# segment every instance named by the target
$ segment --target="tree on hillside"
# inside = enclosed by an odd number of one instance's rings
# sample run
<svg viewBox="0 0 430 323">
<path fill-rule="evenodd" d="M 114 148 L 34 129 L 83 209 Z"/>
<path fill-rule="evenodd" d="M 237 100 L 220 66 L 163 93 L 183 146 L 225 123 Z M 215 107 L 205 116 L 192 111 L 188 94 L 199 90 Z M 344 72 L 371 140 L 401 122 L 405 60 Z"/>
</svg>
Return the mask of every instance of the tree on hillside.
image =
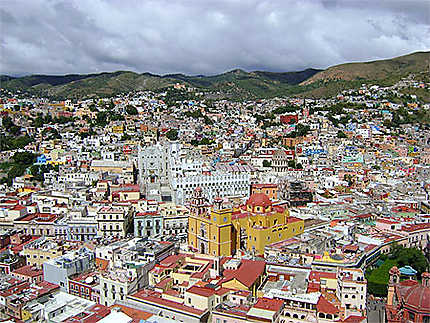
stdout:
<svg viewBox="0 0 430 323">
<path fill-rule="evenodd" d="M 137 108 L 131 105 L 127 105 L 125 109 L 126 109 L 126 113 L 129 115 L 137 115 L 138 113 L 138 112 Z"/>
<path fill-rule="evenodd" d="M 11 134 L 16 136 L 20 134 L 21 129 L 20 127 L 15 125 L 11 118 L 8 116 L 6 116 L 2 118 L 2 124 L 3 128 Z"/>
<path fill-rule="evenodd" d="M 28 166 L 34 163 L 36 160 L 37 155 L 33 153 L 29 152 L 16 152 L 12 157 L 14 163 Z"/>
</svg>

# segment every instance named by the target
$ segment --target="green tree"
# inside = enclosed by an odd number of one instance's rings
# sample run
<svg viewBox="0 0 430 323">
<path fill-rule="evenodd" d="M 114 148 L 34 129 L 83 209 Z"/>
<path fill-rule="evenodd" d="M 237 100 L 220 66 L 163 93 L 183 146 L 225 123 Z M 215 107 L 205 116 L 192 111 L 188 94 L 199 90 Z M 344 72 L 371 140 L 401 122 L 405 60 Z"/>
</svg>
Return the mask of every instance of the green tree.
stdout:
<svg viewBox="0 0 430 323">
<path fill-rule="evenodd" d="M 37 155 L 33 153 L 29 152 L 16 152 L 12 157 L 13 160 L 15 164 L 25 165 L 28 166 L 34 163 L 36 160 Z"/>
<path fill-rule="evenodd" d="M 127 105 L 125 109 L 127 114 L 132 115 L 137 115 L 138 113 L 138 112 L 137 108 L 131 105 Z"/>
<path fill-rule="evenodd" d="M 271 167 L 271 162 L 267 160 L 263 160 L 263 167 Z"/>
<path fill-rule="evenodd" d="M 2 118 L 2 125 L 5 130 L 9 133 L 15 136 L 19 135 L 21 131 L 21 129 L 20 127 L 15 125 L 11 118 L 8 116 L 6 116 Z"/>
<path fill-rule="evenodd" d="M 130 140 L 132 138 L 131 135 L 130 135 L 125 132 L 124 132 L 121 138 L 122 141 Z"/>
<path fill-rule="evenodd" d="M 346 134 L 342 131 L 340 129 L 337 133 L 337 138 L 347 138 Z"/>
<path fill-rule="evenodd" d="M 173 141 L 178 140 L 178 130 L 176 129 L 170 129 L 166 134 L 166 136 L 168 139 Z"/>
<path fill-rule="evenodd" d="M 107 125 L 108 123 L 108 113 L 106 111 L 102 111 L 97 113 L 96 119 L 95 121 L 97 125 L 103 127 Z"/>
</svg>

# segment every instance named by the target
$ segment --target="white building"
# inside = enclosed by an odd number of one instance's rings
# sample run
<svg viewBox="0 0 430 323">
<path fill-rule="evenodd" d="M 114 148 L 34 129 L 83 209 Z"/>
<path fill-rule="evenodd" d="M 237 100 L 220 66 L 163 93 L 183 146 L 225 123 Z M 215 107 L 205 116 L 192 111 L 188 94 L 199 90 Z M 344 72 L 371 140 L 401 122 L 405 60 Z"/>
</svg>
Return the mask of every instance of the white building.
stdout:
<svg viewBox="0 0 430 323">
<path fill-rule="evenodd" d="M 250 175 L 246 173 L 238 174 L 234 174 L 227 172 L 222 172 L 219 171 L 206 175 L 189 176 L 180 178 L 176 178 L 172 180 L 172 186 L 174 193 L 174 202 L 177 204 L 185 204 L 192 195 L 192 193 L 197 187 L 201 187 L 207 195 L 207 198 L 211 201 L 216 197 L 231 197 L 235 196 L 248 197 L 250 189 Z"/>
</svg>

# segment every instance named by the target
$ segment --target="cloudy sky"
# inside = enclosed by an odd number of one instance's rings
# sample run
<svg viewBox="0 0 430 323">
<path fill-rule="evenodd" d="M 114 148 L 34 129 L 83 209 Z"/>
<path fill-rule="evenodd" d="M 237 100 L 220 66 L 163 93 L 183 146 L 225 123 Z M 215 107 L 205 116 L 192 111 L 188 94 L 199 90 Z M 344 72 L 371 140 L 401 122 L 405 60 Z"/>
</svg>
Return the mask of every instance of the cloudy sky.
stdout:
<svg viewBox="0 0 430 323">
<path fill-rule="evenodd" d="M 121 70 L 158 73 L 214 74 L 237 68 L 248 70 L 295 71 L 311 67 L 322 68 L 345 62 L 388 58 L 430 48 L 430 0 L 424 0 L 210 0 L 0 0 L 0 73 L 14 75 L 41 73 L 47 74 L 86 73 Z"/>
</svg>

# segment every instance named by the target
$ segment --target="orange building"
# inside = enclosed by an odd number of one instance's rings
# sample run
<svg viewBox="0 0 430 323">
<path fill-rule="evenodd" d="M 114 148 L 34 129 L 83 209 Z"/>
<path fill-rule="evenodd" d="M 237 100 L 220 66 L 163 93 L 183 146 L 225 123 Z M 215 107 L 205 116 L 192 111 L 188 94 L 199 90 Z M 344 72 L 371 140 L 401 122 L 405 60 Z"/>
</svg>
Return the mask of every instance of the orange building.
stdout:
<svg viewBox="0 0 430 323">
<path fill-rule="evenodd" d="M 278 185 L 276 184 L 252 184 L 251 187 L 251 195 L 258 193 L 260 193 L 264 194 L 268 196 L 270 200 L 277 200 L 278 198 Z"/>
</svg>

